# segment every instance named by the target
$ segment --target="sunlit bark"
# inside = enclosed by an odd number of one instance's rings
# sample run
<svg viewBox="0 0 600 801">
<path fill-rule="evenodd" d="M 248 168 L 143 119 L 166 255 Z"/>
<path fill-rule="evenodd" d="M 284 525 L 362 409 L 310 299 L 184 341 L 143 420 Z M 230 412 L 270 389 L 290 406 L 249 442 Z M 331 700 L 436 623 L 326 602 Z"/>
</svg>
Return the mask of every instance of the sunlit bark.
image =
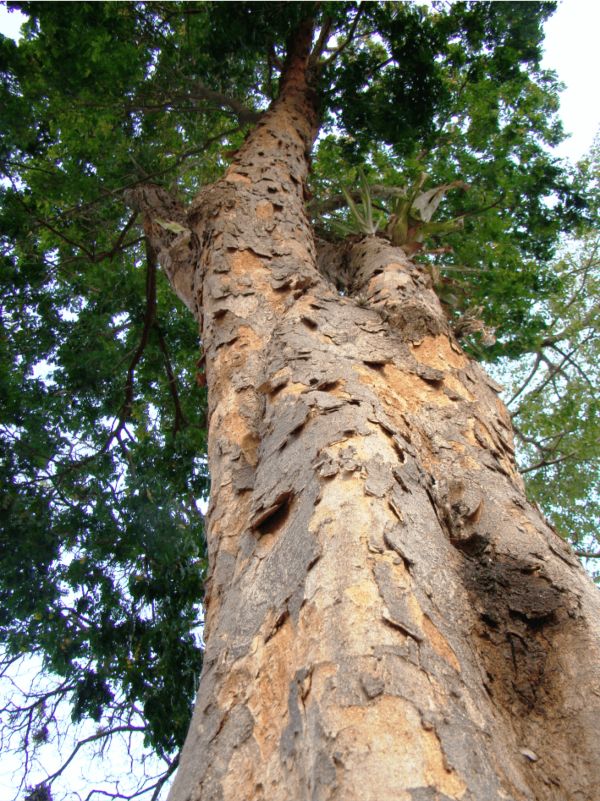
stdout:
<svg viewBox="0 0 600 801">
<path fill-rule="evenodd" d="M 258 123 L 222 180 L 201 192 L 185 220 L 200 254 L 186 297 L 201 319 L 209 394 L 209 458 L 212 480 L 208 525 L 210 569 L 206 600 L 206 654 L 195 713 L 170 799 L 174 801 L 299 801 L 303 799 L 373 800 L 516 799 L 592 801 L 600 796 L 598 721 L 600 701 L 599 607 L 597 593 L 569 549 L 527 501 L 514 461 L 510 421 L 492 380 L 458 347 L 426 275 L 397 248 L 374 236 L 345 246 L 343 255 L 323 246 L 319 259 L 303 205 L 308 152 L 317 130 L 306 66 L 311 31 L 307 25 L 298 35 L 277 101 Z M 343 267 L 342 295 L 336 285 L 333 262 Z"/>
</svg>

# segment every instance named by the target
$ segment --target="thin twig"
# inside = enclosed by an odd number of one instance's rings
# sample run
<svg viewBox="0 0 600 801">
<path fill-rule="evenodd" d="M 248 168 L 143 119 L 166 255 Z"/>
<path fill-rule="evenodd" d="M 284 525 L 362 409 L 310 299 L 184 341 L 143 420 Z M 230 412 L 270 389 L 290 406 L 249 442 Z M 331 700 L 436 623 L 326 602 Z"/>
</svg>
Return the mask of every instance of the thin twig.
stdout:
<svg viewBox="0 0 600 801">
<path fill-rule="evenodd" d="M 128 732 L 138 732 L 142 733 L 146 731 L 146 726 L 118 726 L 107 731 L 101 731 L 89 736 L 78 742 L 65 762 L 52 774 L 45 779 L 46 784 L 50 784 L 63 773 L 75 757 L 81 748 L 90 743 L 100 739 L 110 737 L 117 733 Z"/>
<path fill-rule="evenodd" d="M 364 8 L 364 4 L 360 4 L 358 8 L 347 37 L 342 44 L 333 50 L 330 56 L 321 63 L 321 67 L 329 65 L 333 61 L 347 48 L 352 41 L 360 18 Z"/>
<path fill-rule="evenodd" d="M 577 455 L 577 451 L 573 451 L 569 453 L 551 460 L 543 460 L 531 466 L 521 469 L 519 473 L 523 474 L 541 469 L 545 467 L 555 465 L 571 459 Z M 584 463 L 591 460 L 587 459 L 576 459 L 575 461 L 579 463 Z"/>
<path fill-rule="evenodd" d="M 574 353 L 590 339 L 595 335 L 595 332 L 591 332 L 591 334 L 587 337 L 569 354 L 564 353 L 555 343 L 551 347 L 568 362 L 591 388 L 594 398 L 596 394 L 596 388 L 582 369 L 572 358 L 572 354 Z"/>
<path fill-rule="evenodd" d="M 531 371 L 525 381 L 522 385 L 513 396 L 509 400 L 506 405 L 509 406 L 515 401 L 517 397 L 522 394 L 533 378 L 538 369 L 541 362 L 541 354 L 538 352 L 536 355 L 536 359 L 533 367 Z"/>
</svg>

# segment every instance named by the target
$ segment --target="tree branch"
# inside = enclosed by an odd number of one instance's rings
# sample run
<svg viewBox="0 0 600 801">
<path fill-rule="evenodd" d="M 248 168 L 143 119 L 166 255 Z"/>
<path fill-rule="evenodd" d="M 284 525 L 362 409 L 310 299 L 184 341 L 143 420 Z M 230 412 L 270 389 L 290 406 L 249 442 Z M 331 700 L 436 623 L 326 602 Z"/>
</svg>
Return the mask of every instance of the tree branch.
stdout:
<svg viewBox="0 0 600 801">
<path fill-rule="evenodd" d="M 507 407 L 511 405 L 523 392 L 530 383 L 538 369 L 541 362 L 541 354 L 538 352 L 536 355 L 535 363 L 531 371 L 527 377 L 525 381 L 517 391 L 510 399 L 507 403 Z"/>
<path fill-rule="evenodd" d="M 158 798 L 163 786 L 177 768 L 179 764 L 179 753 L 171 762 L 167 770 L 163 776 L 156 783 L 154 791 L 151 797 L 150 801 L 157 801 Z"/>
<path fill-rule="evenodd" d="M 208 101 L 214 103 L 220 107 L 228 108 L 233 111 L 241 125 L 256 123 L 261 118 L 261 113 L 253 110 L 237 99 L 211 89 L 199 80 L 193 86 L 188 96 L 192 100 Z"/>
<path fill-rule="evenodd" d="M 520 470 L 520 473 L 523 474 L 541 469 L 541 468 L 561 463 L 577 456 L 577 451 L 572 451 L 562 456 L 549 460 L 544 459 L 535 464 Z M 584 459 L 576 459 L 577 462 L 585 462 L 590 460 Z"/>
<path fill-rule="evenodd" d="M 45 783 L 50 784 L 63 773 L 75 757 L 81 748 L 90 743 L 105 738 L 112 737 L 114 734 L 126 732 L 138 732 L 142 733 L 146 731 L 146 727 L 140 726 L 122 725 L 106 731 L 102 730 L 79 741 L 63 764 L 52 774 L 45 779 Z"/>
<path fill-rule="evenodd" d="M 565 353 L 555 344 L 551 345 L 552 349 L 554 350 L 567 361 L 590 387 L 592 391 L 592 394 L 595 398 L 596 392 L 596 388 L 582 369 L 572 357 L 573 354 L 587 341 L 594 336 L 595 332 L 593 332 L 588 336 L 569 354 Z"/>
<path fill-rule="evenodd" d="M 358 8 L 347 37 L 340 45 L 333 50 L 330 56 L 321 63 L 321 67 L 329 65 L 333 61 L 350 45 L 354 37 L 355 32 L 364 8 L 362 3 Z"/>
<path fill-rule="evenodd" d="M 326 44 L 331 32 L 333 21 L 330 16 L 326 16 L 323 21 L 319 35 L 310 55 L 310 61 L 311 65 L 315 63 L 325 48 Z"/>
<path fill-rule="evenodd" d="M 159 347 L 163 355 L 165 369 L 170 390 L 173 401 L 175 412 L 175 419 L 173 429 L 173 434 L 175 434 L 188 424 L 185 416 L 181 407 L 177 386 L 177 382 L 171 364 L 168 349 L 161 329 L 157 324 L 156 329 Z"/>
<path fill-rule="evenodd" d="M 122 197 L 129 190 L 134 190 L 140 186 L 146 185 L 148 181 L 160 178 L 168 174 L 178 167 L 188 158 L 203 152 L 213 144 L 240 131 L 241 125 L 229 128 L 205 140 L 202 144 L 173 155 L 173 162 L 168 166 L 152 173 L 147 174 L 141 179 L 137 177 L 132 180 L 113 189 L 107 190 L 92 200 L 66 208 L 61 212 L 60 217 L 66 217 L 74 214 L 78 214 L 95 206 L 108 198 Z"/>
<path fill-rule="evenodd" d="M 188 228 L 187 215 L 182 205 L 164 188 L 155 184 L 147 183 L 138 185 L 124 192 L 125 202 L 132 208 L 144 214 L 144 232 L 156 257 L 160 262 L 176 294 L 196 316 L 199 312 L 194 294 L 194 276 L 199 250 L 198 237 Z"/>
<path fill-rule="evenodd" d="M 156 318 L 156 279 L 157 261 L 151 245 L 147 240 L 146 245 L 146 259 L 147 263 L 146 274 L 146 306 L 141 339 L 128 367 L 125 391 L 125 399 L 119 414 L 119 423 L 112 436 L 117 436 L 130 415 L 132 407 L 134 394 L 134 382 L 135 370 L 144 352 L 149 340 L 150 332 Z"/>
</svg>

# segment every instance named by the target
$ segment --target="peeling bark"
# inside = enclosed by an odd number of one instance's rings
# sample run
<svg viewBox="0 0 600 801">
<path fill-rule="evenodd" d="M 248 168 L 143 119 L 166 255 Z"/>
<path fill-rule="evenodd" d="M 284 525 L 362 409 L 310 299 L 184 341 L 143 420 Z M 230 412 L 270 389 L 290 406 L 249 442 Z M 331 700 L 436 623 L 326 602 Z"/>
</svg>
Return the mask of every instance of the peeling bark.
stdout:
<svg viewBox="0 0 600 801">
<path fill-rule="evenodd" d="M 133 209 L 143 215 L 143 225 L 146 238 L 155 253 L 170 282 L 173 289 L 178 296 L 194 314 L 198 317 L 198 308 L 194 302 L 194 283 L 199 253 L 198 241 L 188 224 L 187 214 L 181 204 L 164 188 L 153 184 L 141 184 L 125 191 L 125 202 Z"/>
<path fill-rule="evenodd" d="M 343 255 L 321 246 L 319 259 L 304 208 L 303 188 L 317 123 L 307 71 L 311 29 L 307 25 L 296 40 L 278 99 L 258 123 L 222 180 L 202 192 L 184 217 L 199 253 L 186 296 L 201 318 L 209 392 L 209 458 L 212 480 L 208 525 L 210 571 L 206 599 L 206 654 L 195 712 L 170 801 L 434 800 L 592 801 L 600 797 L 600 743 L 594 733 L 600 705 L 600 612 L 597 593 L 569 549 L 527 501 L 515 464 L 510 420 L 491 379 L 460 350 L 425 274 L 401 250 L 376 237 L 350 244 Z"/>
</svg>

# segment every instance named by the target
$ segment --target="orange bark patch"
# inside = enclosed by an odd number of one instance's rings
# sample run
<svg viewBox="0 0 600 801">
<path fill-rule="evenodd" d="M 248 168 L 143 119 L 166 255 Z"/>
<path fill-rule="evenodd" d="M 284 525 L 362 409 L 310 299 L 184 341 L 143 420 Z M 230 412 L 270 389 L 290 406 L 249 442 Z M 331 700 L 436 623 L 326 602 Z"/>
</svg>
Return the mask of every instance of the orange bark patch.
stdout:
<svg viewBox="0 0 600 801">
<path fill-rule="evenodd" d="M 435 336 L 426 336 L 420 343 L 411 345 L 412 352 L 415 358 L 422 363 L 435 368 L 444 370 L 449 367 L 460 368 L 465 367 L 468 363 L 468 359 L 464 354 L 458 353 L 452 349 L 449 339 L 443 333 Z"/>
<path fill-rule="evenodd" d="M 407 799 L 411 797 L 410 790 L 429 786 L 453 799 L 461 799 L 466 789 L 464 781 L 453 771 L 447 768 L 439 739 L 433 731 L 423 729 L 418 711 L 405 699 L 384 694 L 371 705 L 364 707 L 350 707 L 338 710 L 337 718 L 339 725 L 336 744 L 343 758 L 346 752 L 352 760 L 353 766 L 352 774 L 361 776 L 361 800 L 366 801 L 381 801 L 385 799 Z"/>
<path fill-rule="evenodd" d="M 228 255 L 231 275 L 238 278 L 249 278 L 253 288 L 262 298 L 262 302 L 269 305 L 278 315 L 284 311 L 284 298 L 274 291 L 271 285 L 271 272 L 262 260 L 249 250 L 238 250 Z"/>
<path fill-rule="evenodd" d="M 235 275 L 244 275 L 248 273 L 254 273 L 258 270 L 267 270 L 261 259 L 248 250 L 238 250 L 229 256 L 228 260 L 231 268 L 231 272 Z"/>
<path fill-rule="evenodd" d="M 354 369 L 358 376 L 360 382 L 370 388 L 377 397 L 381 399 L 385 407 L 386 413 L 400 431 L 404 431 L 408 428 L 406 422 L 401 412 L 407 410 L 407 404 L 395 393 L 390 385 L 386 381 L 383 376 L 365 367 L 357 365 Z"/>
<path fill-rule="evenodd" d="M 421 625 L 428 641 L 437 654 L 443 658 L 456 672 L 460 673 L 461 669 L 460 664 L 454 652 L 444 637 L 427 615 L 423 615 Z"/>
<path fill-rule="evenodd" d="M 341 473 L 322 486 L 321 499 L 312 516 L 309 525 L 309 530 L 315 532 L 323 525 L 322 536 L 330 530 L 335 533 L 336 522 L 339 518 L 341 509 L 346 507 L 348 503 L 352 503 L 354 514 L 357 514 L 357 508 L 361 510 L 361 516 L 368 515 L 369 505 L 369 499 L 362 492 L 362 479 L 355 473 Z"/>
<path fill-rule="evenodd" d="M 274 213 L 274 209 L 273 204 L 266 200 L 261 200 L 256 207 L 256 214 L 259 219 L 264 220 L 268 220 L 272 218 Z"/>
<path fill-rule="evenodd" d="M 492 451 L 498 450 L 497 444 L 486 426 L 479 420 L 475 418 L 471 418 L 468 422 L 468 426 L 465 432 L 465 437 L 468 442 L 480 448 L 486 448 Z"/>
<path fill-rule="evenodd" d="M 450 447 L 459 455 L 458 464 L 461 468 L 467 471 L 475 471 L 479 472 L 482 468 L 482 464 L 467 453 L 467 449 L 465 445 L 454 440 L 450 440 L 449 443 Z"/>
<path fill-rule="evenodd" d="M 259 645 L 252 658 L 257 667 L 257 676 L 247 685 L 251 691 L 248 706 L 255 720 L 254 737 L 260 751 L 263 763 L 268 763 L 271 758 L 277 755 L 280 737 L 287 720 L 287 706 L 290 676 L 294 674 L 295 656 L 295 629 L 289 617 L 276 631 L 274 635 L 263 645 Z M 265 628 L 274 625 L 271 620 Z"/>
<path fill-rule="evenodd" d="M 444 378 L 445 385 L 457 395 L 463 399 L 472 402 L 475 400 L 475 396 L 469 392 L 463 383 L 458 378 L 448 373 Z"/>
<path fill-rule="evenodd" d="M 256 466 L 258 459 L 258 448 L 260 441 L 257 435 L 253 432 L 247 432 L 241 439 L 240 445 L 247 462 L 252 466 Z"/>
<path fill-rule="evenodd" d="M 283 387 L 279 394 L 281 396 L 296 396 L 301 394 L 311 389 L 307 385 L 299 382 L 290 382 Z"/>
<path fill-rule="evenodd" d="M 441 406 L 453 403 L 444 393 L 441 386 L 431 384 L 418 376 L 401 370 L 392 364 L 386 364 L 382 371 L 388 386 L 392 389 L 397 402 L 404 402 L 405 408 L 414 409 L 425 403 Z"/>
<path fill-rule="evenodd" d="M 353 396 L 345 389 L 346 385 L 346 380 L 341 379 L 336 382 L 335 386 L 327 389 L 327 392 L 333 396 L 342 398 L 343 399 L 349 399 Z"/>
<path fill-rule="evenodd" d="M 244 701 L 247 693 L 247 688 L 251 687 L 252 677 L 247 667 L 239 669 L 234 668 L 228 675 L 221 686 L 217 699 L 219 706 L 224 709 L 229 710 L 235 705 Z"/>
<path fill-rule="evenodd" d="M 255 758 L 245 750 L 243 751 L 234 751 L 228 764 L 228 768 L 225 774 L 222 785 L 222 797 L 223 801 L 239 801 L 241 797 L 251 797 L 256 798 L 256 795 L 252 795 L 256 784 L 257 777 L 255 773 L 257 766 Z M 243 791 L 243 796 L 239 795 Z"/>
<path fill-rule="evenodd" d="M 252 429 L 249 420 L 241 414 L 237 408 L 223 408 L 224 404 L 221 408 L 215 411 L 211 419 L 211 425 L 218 430 L 223 431 L 228 440 L 239 447 L 242 451 L 247 462 L 253 466 L 257 463 L 258 438 Z M 209 458 L 213 458 L 213 463 L 217 463 L 215 455 L 209 447 Z"/>
<path fill-rule="evenodd" d="M 251 179 L 246 175 L 245 175 L 231 171 L 226 174 L 225 179 L 230 182 L 236 182 L 243 183 L 247 185 L 251 185 Z"/>
<path fill-rule="evenodd" d="M 394 412 L 418 409 L 423 404 L 446 406 L 453 402 L 444 394 L 441 386 L 433 385 L 416 375 L 402 370 L 391 364 L 386 364 L 379 375 L 361 366 L 354 367 L 359 376 L 360 381 L 371 388 L 384 403 L 386 413 L 394 418 Z M 405 423 L 401 417 L 402 422 L 399 427 L 405 428 Z"/>
<path fill-rule="evenodd" d="M 285 239 L 275 236 L 274 239 L 283 246 L 288 247 L 295 258 L 305 263 L 313 263 L 314 261 L 306 247 L 300 241 L 293 239 Z"/>
<path fill-rule="evenodd" d="M 234 493 L 230 483 L 226 483 L 212 490 L 215 500 L 218 496 L 219 502 L 227 510 L 224 515 L 216 520 L 211 521 L 211 542 L 218 542 L 219 550 L 237 555 L 239 537 L 246 528 L 246 516 L 250 502 L 249 496 L 244 497 Z"/>
<path fill-rule="evenodd" d="M 357 606 L 363 609 L 376 605 L 380 606 L 381 600 L 375 584 L 372 579 L 366 579 L 350 586 L 345 591 L 345 595 Z"/>
<path fill-rule="evenodd" d="M 249 439 L 252 435 L 249 429 L 247 419 L 241 415 L 237 409 L 231 409 L 219 415 L 219 428 L 225 432 L 228 440 L 232 443 L 236 444 L 241 447 L 243 443 L 248 443 Z"/>
</svg>

